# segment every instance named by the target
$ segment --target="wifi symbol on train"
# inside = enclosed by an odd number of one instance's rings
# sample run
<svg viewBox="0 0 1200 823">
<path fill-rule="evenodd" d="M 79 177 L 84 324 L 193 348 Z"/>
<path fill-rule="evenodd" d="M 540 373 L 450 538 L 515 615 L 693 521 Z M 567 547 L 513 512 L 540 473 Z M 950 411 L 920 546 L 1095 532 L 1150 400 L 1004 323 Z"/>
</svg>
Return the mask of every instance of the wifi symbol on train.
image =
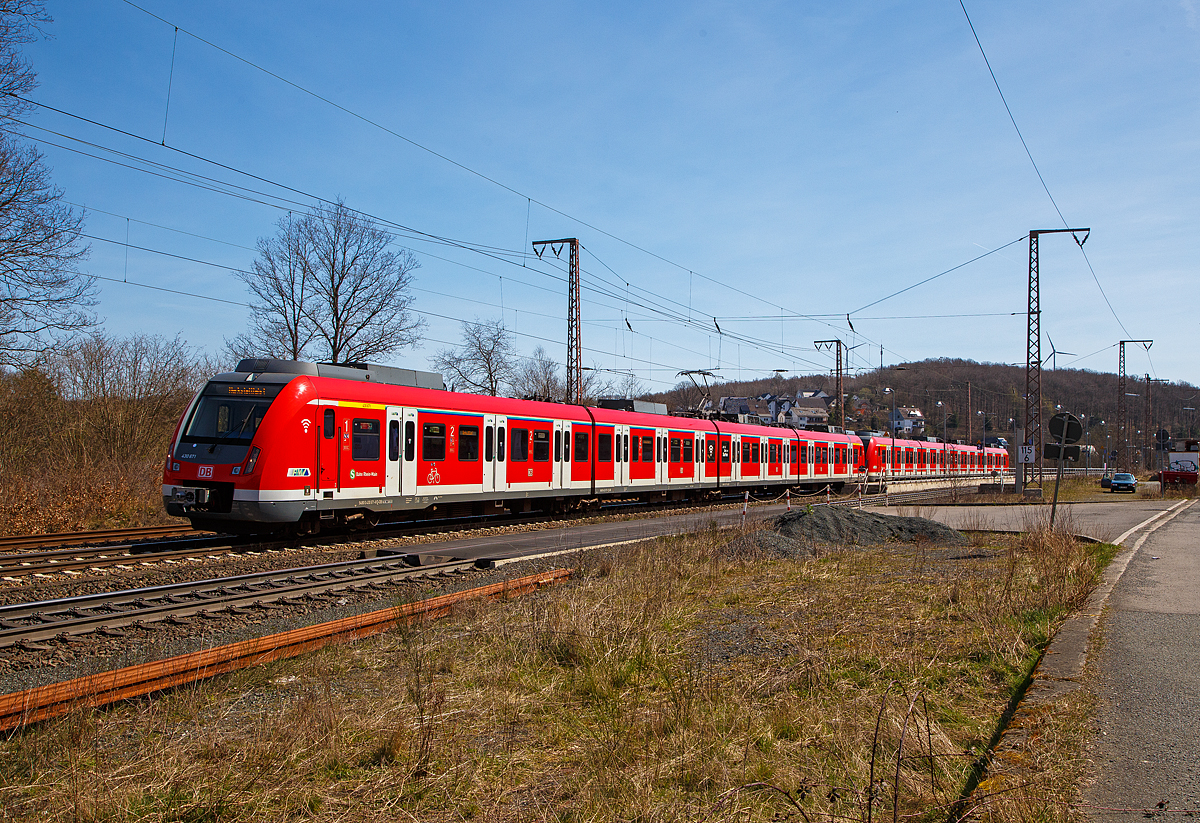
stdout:
<svg viewBox="0 0 1200 823">
<path fill-rule="evenodd" d="M 302 419 L 302 426 L 305 433 L 307 434 L 310 428 L 311 424 L 310 419 Z"/>
</svg>

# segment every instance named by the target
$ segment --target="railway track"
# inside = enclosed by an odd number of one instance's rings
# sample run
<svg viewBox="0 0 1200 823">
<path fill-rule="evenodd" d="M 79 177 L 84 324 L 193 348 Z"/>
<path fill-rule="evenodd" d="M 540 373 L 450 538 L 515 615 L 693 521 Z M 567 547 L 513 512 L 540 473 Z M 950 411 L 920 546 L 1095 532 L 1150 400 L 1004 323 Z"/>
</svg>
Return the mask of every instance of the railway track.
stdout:
<svg viewBox="0 0 1200 823">
<path fill-rule="evenodd" d="M 117 636 L 125 626 L 145 626 L 168 620 L 178 621 L 225 612 L 244 614 L 253 609 L 269 609 L 274 604 L 297 603 L 345 590 L 369 588 L 405 579 L 461 574 L 477 566 L 474 561 L 445 562 L 426 566 L 413 566 L 403 556 L 388 556 L 151 587 L 0 606 L 0 647 L 32 644 L 58 637 L 83 635 L 98 632 Z"/>
<path fill-rule="evenodd" d="M 187 537 L 198 533 L 185 526 L 158 527 L 42 536 L 5 538 L 9 544 L 28 545 L 43 538 L 69 542 L 86 539 L 91 543 L 101 543 L 73 548 L 0 555 L 0 579 L 75 572 L 110 567 L 150 566 L 156 563 L 194 558 L 210 558 L 238 553 L 278 550 L 298 545 L 330 545 L 345 541 L 380 540 L 499 526 L 567 524 L 586 515 L 567 517 L 537 514 L 428 520 L 336 535 L 322 535 L 298 540 L 221 536 Z M 826 505 L 843 506 L 899 504 L 945 498 L 946 488 L 826 498 L 822 495 L 792 497 L 792 505 Z M 610 503 L 601 510 L 612 515 L 624 511 L 650 512 L 678 509 L 682 504 L 646 504 Z M 741 495 L 731 494 L 717 501 L 707 501 L 705 505 L 735 504 L 741 500 Z M 148 542 L 118 544 L 102 543 L 103 539 L 130 538 L 136 536 Z"/>
<path fill-rule="evenodd" d="M 53 573 L 79 572 L 83 570 L 115 566 L 129 566 L 190 558 L 220 556 L 241 550 L 218 537 L 173 541 L 166 551 L 154 550 L 158 543 L 140 547 L 128 544 L 94 547 L 87 547 L 0 555 L 0 579 L 14 579 L 20 577 Z M 185 548 L 175 548 L 185 542 L 193 544 Z"/>
<path fill-rule="evenodd" d="M 195 530 L 190 525 L 172 524 L 163 526 L 138 527 L 80 532 L 72 532 L 35 535 L 24 535 L 0 537 L 0 552 L 15 552 L 46 547 L 87 546 L 110 543 L 117 543 L 207 534 L 211 533 Z"/>
<path fill-rule="evenodd" d="M 458 603 L 474 600 L 505 599 L 535 591 L 571 576 L 568 569 L 557 569 L 524 577 L 354 616 L 173 657 L 32 688 L 0 696 L 0 731 L 5 731 L 63 715 L 82 706 L 98 707 L 276 660 L 300 655 L 333 643 L 350 641 L 378 634 L 396 625 L 444 616 Z"/>
</svg>

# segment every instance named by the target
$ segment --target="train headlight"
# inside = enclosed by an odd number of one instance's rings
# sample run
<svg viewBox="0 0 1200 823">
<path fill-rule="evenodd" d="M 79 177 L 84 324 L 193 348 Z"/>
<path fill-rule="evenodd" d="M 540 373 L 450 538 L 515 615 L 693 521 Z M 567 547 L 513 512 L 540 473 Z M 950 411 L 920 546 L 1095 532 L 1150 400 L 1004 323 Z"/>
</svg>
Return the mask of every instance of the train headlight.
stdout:
<svg viewBox="0 0 1200 823">
<path fill-rule="evenodd" d="M 251 474 L 254 470 L 258 458 L 260 454 L 260 449 L 257 447 L 253 447 L 251 451 L 245 469 L 244 474 L 247 475 Z"/>
</svg>

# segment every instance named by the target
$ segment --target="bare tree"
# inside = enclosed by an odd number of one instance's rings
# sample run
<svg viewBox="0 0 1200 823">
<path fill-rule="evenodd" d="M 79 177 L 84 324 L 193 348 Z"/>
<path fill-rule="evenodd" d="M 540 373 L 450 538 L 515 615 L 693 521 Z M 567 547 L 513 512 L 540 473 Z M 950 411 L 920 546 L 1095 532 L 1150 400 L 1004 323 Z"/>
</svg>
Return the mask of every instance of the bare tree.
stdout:
<svg viewBox="0 0 1200 823">
<path fill-rule="evenodd" d="M 0 366 L 26 366 L 65 337 L 94 324 L 95 280 L 79 272 L 77 268 L 89 251 L 79 240 L 83 214 L 62 203 L 62 191 L 51 184 L 41 153 L 4 134 L 0 138 Z M 24 98 L 36 85 L 36 74 L 20 52 L 19 45 L 34 40 L 41 24 L 50 22 L 40 0 L 0 0 L 0 122 L 6 122 L 31 106 Z"/>
<path fill-rule="evenodd" d="M 254 348 L 257 354 L 296 359 L 307 357 L 335 362 L 359 361 L 381 357 L 416 343 L 424 322 L 412 308 L 411 283 L 419 262 L 409 250 L 391 250 L 391 236 L 366 217 L 338 200 L 332 205 L 318 204 L 308 215 L 283 219 L 275 238 L 259 239 L 259 257 L 251 270 L 238 275 L 253 293 L 251 329 L 226 345 L 239 354 Z"/>
<path fill-rule="evenodd" d="M 306 304 L 310 292 L 308 279 L 310 243 L 307 217 L 289 214 L 278 222 L 278 234 L 269 238 L 259 238 L 257 244 L 259 256 L 250 272 L 236 272 L 252 293 L 254 310 L 249 330 L 226 342 L 226 346 L 236 359 L 266 355 L 293 360 L 304 360 L 317 332 L 312 320 L 306 315 Z"/>
<path fill-rule="evenodd" d="M 69 454 L 75 455 L 75 462 L 125 464 L 159 461 L 176 420 L 216 366 L 209 358 L 180 339 L 138 334 L 123 339 L 100 333 L 78 338 L 40 363 L 41 370 L 50 377 L 67 406 L 68 415 L 56 437 Z"/>
<path fill-rule="evenodd" d="M 621 374 L 621 378 L 614 386 L 615 391 L 622 397 L 628 399 L 639 398 L 647 393 L 645 387 L 637 377 L 633 373 Z"/>
<path fill-rule="evenodd" d="M 472 322 L 462 322 L 462 344 L 456 348 L 439 350 L 430 360 L 431 367 L 442 373 L 445 380 L 454 390 L 477 394 L 499 395 L 513 381 L 516 356 L 511 334 L 500 320 L 481 321 L 477 318 Z"/>
<path fill-rule="evenodd" d="M 565 398 L 566 385 L 559 373 L 559 364 L 550 357 L 543 346 L 537 346 L 531 357 L 524 359 L 516 369 L 512 379 L 513 396 L 530 399 L 561 401 Z"/>
</svg>

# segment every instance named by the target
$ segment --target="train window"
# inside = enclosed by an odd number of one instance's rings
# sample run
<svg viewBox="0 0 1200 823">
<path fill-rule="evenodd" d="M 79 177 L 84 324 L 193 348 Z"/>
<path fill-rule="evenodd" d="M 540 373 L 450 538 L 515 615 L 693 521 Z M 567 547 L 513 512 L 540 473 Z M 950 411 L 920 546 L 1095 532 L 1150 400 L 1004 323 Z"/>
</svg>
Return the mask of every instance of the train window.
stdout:
<svg viewBox="0 0 1200 823">
<path fill-rule="evenodd" d="M 388 460 L 392 462 L 398 461 L 400 452 L 400 426 L 398 420 L 391 420 L 389 424 L 388 449 Z"/>
<path fill-rule="evenodd" d="M 415 459 L 415 423 L 412 421 L 406 421 L 405 427 L 404 460 L 411 461 Z"/>
<path fill-rule="evenodd" d="M 575 462 L 588 462 L 588 453 L 589 440 L 587 431 L 578 431 L 574 433 L 575 443 Z"/>
<path fill-rule="evenodd" d="M 616 462 L 623 462 L 623 435 L 620 434 L 616 434 L 615 439 L 615 453 L 614 457 Z"/>
<path fill-rule="evenodd" d="M 746 463 L 751 462 L 751 446 L 749 442 L 743 441 L 741 444 L 741 462 Z"/>
<path fill-rule="evenodd" d="M 774 443 L 769 443 L 769 457 L 768 459 L 769 463 L 773 463 L 777 462 L 778 457 L 777 450 L 777 445 Z"/>
<path fill-rule="evenodd" d="M 609 433 L 603 433 L 598 435 L 597 440 L 597 461 L 605 463 L 612 462 L 613 456 L 612 452 L 613 450 L 613 435 Z"/>
<path fill-rule="evenodd" d="M 571 460 L 571 441 L 569 432 L 565 431 L 563 433 L 563 461 L 569 463 Z"/>
<path fill-rule="evenodd" d="M 425 423 L 422 428 L 422 461 L 442 461 L 445 457 L 445 426 L 441 424 L 435 424 Z"/>
<path fill-rule="evenodd" d="M 731 459 L 731 450 L 730 443 L 726 441 L 721 443 L 721 463 L 730 463 Z"/>
<path fill-rule="evenodd" d="M 681 462 L 681 438 L 670 438 L 670 462 L 675 463 Z"/>
<path fill-rule="evenodd" d="M 655 439 L 650 436 L 642 436 L 642 450 L 643 460 L 646 462 L 651 462 L 651 449 L 653 448 Z"/>
<path fill-rule="evenodd" d="M 716 462 L 716 442 L 709 438 L 706 442 L 706 462 Z"/>
<path fill-rule="evenodd" d="M 533 433 L 533 460 L 536 462 L 549 462 L 550 458 L 550 435 L 548 431 L 544 430 L 535 430 Z"/>
<path fill-rule="evenodd" d="M 626 435 L 622 435 L 624 460 L 628 463 L 629 455 L 629 434 L 624 434 Z"/>
<path fill-rule="evenodd" d="M 512 462 L 526 462 L 529 458 L 529 430 L 522 428 L 518 428 L 514 427 L 511 431 L 510 446 L 510 452 L 509 457 Z"/>
<path fill-rule="evenodd" d="M 554 458 L 555 462 L 562 462 L 562 434 L 561 430 L 556 430 L 554 438 Z"/>
<path fill-rule="evenodd" d="M 703 440 L 697 440 L 695 443 L 695 462 L 703 464 L 705 461 L 705 449 Z"/>
<path fill-rule="evenodd" d="M 485 430 L 485 447 L 484 458 L 486 462 L 490 462 L 494 460 L 495 427 L 488 425 Z"/>
<path fill-rule="evenodd" d="M 335 412 L 331 407 L 324 410 L 323 419 L 323 435 L 325 439 L 333 439 L 335 435 Z M 229 430 L 227 425 L 224 430 Z"/>
<path fill-rule="evenodd" d="M 758 463 L 760 462 L 760 445 L 758 441 L 751 443 L 751 462 Z"/>
<path fill-rule="evenodd" d="M 682 462 L 692 463 L 694 458 L 693 451 L 693 440 L 689 437 L 682 439 Z"/>
<path fill-rule="evenodd" d="M 462 462 L 473 462 L 479 459 L 479 426 L 461 426 L 459 430 L 458 460 Z"/>
<path fill-rule="evenodd" d="M 630 456 L 630 462 L 640 462 L 641 438 L 636 435 L 632 437 Z"/>
<path fill-rule="evenodd" d="M 505 426 L 497 426 L 497 445 L 496 454 L 497 462 L 503 462 L 505 459 Z"/>
<path fill-rule="evenodd" d="M 380 421 L 373 419 L 354 419 L 352 429 L 352 459 L 360 461 L 377 461 L 380 456 Z"/>
</svg>

